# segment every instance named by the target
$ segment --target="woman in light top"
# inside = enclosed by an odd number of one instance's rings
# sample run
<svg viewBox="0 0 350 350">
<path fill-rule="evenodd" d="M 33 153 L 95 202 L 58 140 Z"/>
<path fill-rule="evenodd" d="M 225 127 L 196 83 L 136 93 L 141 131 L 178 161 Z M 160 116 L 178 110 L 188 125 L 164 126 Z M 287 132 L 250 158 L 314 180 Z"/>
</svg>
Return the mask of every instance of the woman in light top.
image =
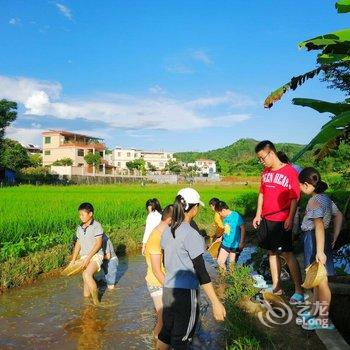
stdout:
<svg viewBox="0 0 350 350">
<path fill-rule="evenodd" d="M 142 242 L 142 255 L 144 255 L 146 244 L 150 235 L 154 228 L 158 226 L 161 220 L 162 211 L 161 206 L 158 200 L 159 199 L 154 198 L 152 199 L 148 199 L 145 204 L 148 215 L 146 220 L 146 224 Z"/>
<path fill-rule="evenodd" d="M 199 205 L 204 206 L 197 191 L 191 188 L 186 188 L 179 191 L 174 203 L 171 227 L 165 230 L 160 241 L 164 252 L 164 263 L 166 272 L 163 287 L 163 325 L 158 337 L 157 349 L 162 350 L 169 349 L 170 345 L 174 350 L 187 349 L 192 339 L 199 316 L 198 294 L 200 284 L 212 304 L 215 319 L 219 321 L 224 320 L 226 313 L 225 308 L 216 295 L 204 262 L 203 255 L 205 248 L 204 238 L 190 225 L 199 210 Z"/>
</svg>

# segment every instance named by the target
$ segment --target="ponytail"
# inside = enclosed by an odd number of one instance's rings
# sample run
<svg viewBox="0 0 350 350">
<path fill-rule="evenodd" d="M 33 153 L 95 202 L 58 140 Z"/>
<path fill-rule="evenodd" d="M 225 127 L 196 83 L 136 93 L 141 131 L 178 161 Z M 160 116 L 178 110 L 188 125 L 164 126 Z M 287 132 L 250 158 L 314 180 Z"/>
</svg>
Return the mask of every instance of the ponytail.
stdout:
<svg viewBox="0 0 350 350">
<path fill-rule="evenodd" d="M 162 213 L 162 209 L 159 200 L 156 198 L 152 198 L 147 200 L 145 206 L 146 206 L 146 210 L 150 205 L 152 210 L 153 211 L 157 211 L 161 214 Z"/>
<path fill-rule="evenodd" d="M 305 182 L 311 185 L 315 188 L 314 192 L 318 194 L 325 192 L 327 190 L 328 186 L 325 182 L 321 180 L 321 176 L 320 174 L 315 168 L 311 167 L 307 167 L 300 172 L 299 177 L 299 182 L 301 183 L 305 183 Z"/>
<path fill-rule="evenodd" d="M 185 217 L 185 212 L 184 205 L 185 201 L 183 197 L 181 195 L 177 195 L 174 202 L 173 207 L 173 211 L 171 225 L 171 232 L 174 238 L 175 238 L 175 230 L 180 226 L 183 221 Z"/>
<path fill-rule="evenodd" d="M 189 212 L 194 206 L 199 205 L 197 204 L 193 204 L 187 203 L 185 199 L 180 195 L 177 195 L 174 202 L 173 207 L 172 217 L 171 224 L 170 229 L 171 227 L 171 232 L 174 238 L 175 238 L 175 232 L 177 228 L 181 225 L 185 218 L 185 213 Z"/>
<path fill-rule="evenodd" d="M 320 180 L 316 185 L 315 189 L 315 193 L 320 194 L 318 193 L 323 193 L 328 189 L 328 185 L 323 181 Z"/>
</svg>

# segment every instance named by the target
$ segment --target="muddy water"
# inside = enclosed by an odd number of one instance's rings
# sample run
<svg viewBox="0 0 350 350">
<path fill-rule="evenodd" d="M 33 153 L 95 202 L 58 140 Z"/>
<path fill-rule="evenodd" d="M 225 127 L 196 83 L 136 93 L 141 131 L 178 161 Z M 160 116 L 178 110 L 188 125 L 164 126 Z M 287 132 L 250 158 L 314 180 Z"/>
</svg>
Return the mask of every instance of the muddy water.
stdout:
<svg viewBox="0 0 350 350">
<path fill-rule="evenodd" d="M 114 291 L 105 291 L 102 298 L 102 307 L 95 307 L 83 298 L 81 276 L 67 278 L 63 277 L 51 278 L 23 288 L 13 290 L 0 296 L 0 349 L 96 349 L 154 349 L 154 341 L 151 334 L 155 321 L 153 305 L 147 290 L 144 279 L 146 267 L 142 255 L 120 259 L 119 270 L 119 281 Z M 220 349 L 224 348 L 222 341 L 222 325 L 217 324 L 213 319 L 208 302 L 202 292 L 201 303 L 201 320 L 192 349 Z M 215 276 L 215 270 L 209 266 L 211 276 Z"/>
</svg>

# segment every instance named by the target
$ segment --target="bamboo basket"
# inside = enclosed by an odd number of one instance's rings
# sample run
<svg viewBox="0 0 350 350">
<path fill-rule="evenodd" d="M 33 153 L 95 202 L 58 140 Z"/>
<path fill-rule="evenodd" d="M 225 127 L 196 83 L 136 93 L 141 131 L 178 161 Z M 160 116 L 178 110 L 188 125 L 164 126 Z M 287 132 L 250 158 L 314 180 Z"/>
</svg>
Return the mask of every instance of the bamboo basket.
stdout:
<svg viewBox="0 0 350 350">
<path fill-rule="evenodd" d="M 61 275 L 66 276 L 72 276 L 76 274 L 77 274 L 82 271 L 83 259 L 81 259 L 77 261 L 71 266 L 67 266 L 61 273 Z"/>
<path fill-rule="evenodd" d="M 306 268 L 306 276 L 303 284 L 302 285 L 303 288 L 307 289 L 311 289 L 318 286 L 319 284 L 327 278 L 327 271 L 324 265 L 321 263 L 315 261 Z"/>
</svg>

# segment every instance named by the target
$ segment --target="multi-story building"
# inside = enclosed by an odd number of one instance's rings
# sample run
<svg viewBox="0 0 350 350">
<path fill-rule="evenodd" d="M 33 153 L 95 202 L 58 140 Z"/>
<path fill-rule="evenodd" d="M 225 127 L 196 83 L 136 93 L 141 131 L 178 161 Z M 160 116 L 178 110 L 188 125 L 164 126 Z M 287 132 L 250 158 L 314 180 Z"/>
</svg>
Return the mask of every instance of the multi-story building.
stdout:
<svg viewBox="0 0 350 350">
<path fill-rule="evenodd" d="M 37 154 L 42 154 L 42 148 L 40 146 L 31 144 L 22 144 L 23 147 L 26 148 L 27 152 L 32 155 Z"/>
<path fill-rule="evenodd" d="M 168 162 L 172 160 L 173 162 L 175 159 L 172 153 L 166 152 L 157 152 L 145 151 L 134 149 L 127 149 L 116 147 L 112 152 L 112 154 L 108 155 L 107 158 L 115 167 L 122 170 L 127 169 L 126 163 L 138 159 L 144 159 L 147 170 L 151 165 L 158 170 L 163 170 Z"/>
<path fill-rule="evenodd" d="M 199 173 L 203 176 L 208 176 L 208 175 L 216 173 L 216 162 L 213 160 L 203 159 L 199 159 L 195 161 L 195 165 L 198 170 Z"/>
<path fill-rule="evenodd" d="M 86 167 L 87 165 L 83 157 L 89 153 L 100 153 L 103 160 L 105 159 L 105 151 L 106 147 L 102 139 L 90 136 L 75 133 L 66 131 L 51 130 L 43 133 L 43 153 L 42 160 L 44 166 L 48 166 L 58 160 L 65 158 L 69 158 L 72 160 L 73 166 Z"/>
</svg>

